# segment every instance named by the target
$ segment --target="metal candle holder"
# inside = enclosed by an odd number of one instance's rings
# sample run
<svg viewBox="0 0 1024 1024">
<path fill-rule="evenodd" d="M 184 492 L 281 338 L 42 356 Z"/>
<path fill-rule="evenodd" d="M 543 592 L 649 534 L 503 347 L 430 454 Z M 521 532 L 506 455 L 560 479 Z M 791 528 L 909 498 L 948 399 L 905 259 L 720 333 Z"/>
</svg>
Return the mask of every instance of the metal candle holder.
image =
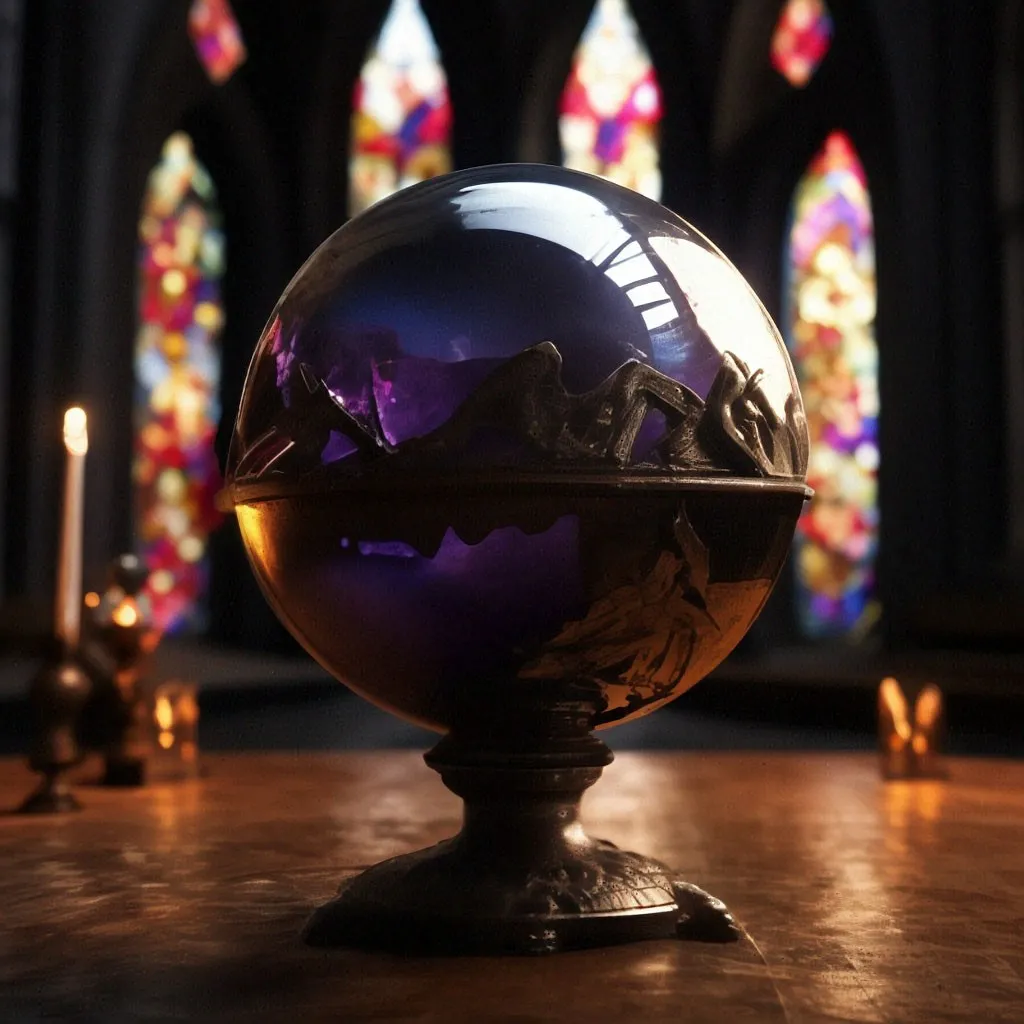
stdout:
<svg viewBox="0 0 1024 1024">
<path fill-rule="evenodd" d="M 878 692 L 878 736 L 882 775 L 887 779 L 938 779 L 947 777 L 942 757 L 945 729 L 945 703 L 941 690 L 933 683 L 903 686 L 894 677 L 886 677 L 880 685 Z"/>
<path fill-rule="evenodd" d="M 94 681 L 94 694 L 86 710 L 84 729 L 90 746 L 102 753 L 105 767 L 100 783 L 109 786 L 139 786 L 145 783 L 149 740 L 146 687 L 149 656 L 156 639 L 148 600 L 143 591 L 149 572 L 135 554 L 124 554 L 113 560 L 108 569 L 107 584 L 92 613 L 81 657 Z"/>
<path fill-rule="evenodd" d="M 77 737 L 78 718 L 91 690 L 91 681 L 77 661 L 81 624 L 82 537 L 85 457 L 88 449 L 87 416 L 81 408 L 73 407 L 64 416 L 65 478 L 55 603 L 55 624 L 51 652 L 30 682 L 29 699 L 33 736 L 29 757 L 29 767 L 42 776 L 39 788 L 29 796 L 19 809 L 22 813 L 61 813 L 78 809 L 80 805 L 68 787 L 65 774 L 80 761 L 81 751 Z"/>
</svg>

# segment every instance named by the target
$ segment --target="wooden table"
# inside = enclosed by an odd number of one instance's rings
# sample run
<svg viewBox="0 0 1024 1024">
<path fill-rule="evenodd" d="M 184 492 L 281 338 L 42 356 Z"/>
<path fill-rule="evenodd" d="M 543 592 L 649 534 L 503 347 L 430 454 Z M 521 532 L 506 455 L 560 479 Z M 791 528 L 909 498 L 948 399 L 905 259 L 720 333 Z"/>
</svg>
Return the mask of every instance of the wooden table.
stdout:
<svg viewBox="0 0 1024 1024">
<path fill-rule="evenodd" d="M 247 755 L 208 758 L 208 778 L 128 792 L 82 787 L 86 811 L 58 818 L 0 817 L 0 1020 L 102 1022 L 161 1020 L 475 1022 L 617 1021 L 636 1022 L 833 1021 L 1024 1022 L 1024 763 L 953 761 L 950 782 L 881 783 L 874 759 L 858 755 L 622 754 L 584 801 L 591 832 L 660 858 L 729 903 L 748 938 L 730 947 L 667 941 L 534 959 L 410 959 L 357 952 L 310 950 L 297 939 L 304 918 L 347 874 L 382 858 L 439 840 L 457 828 L 459 805 L 414 753 L 381 752 L 334 755 Z M 32 781 L 20 763 L 1 762 L 0 805 L 14 806 Z"/>
</svg>

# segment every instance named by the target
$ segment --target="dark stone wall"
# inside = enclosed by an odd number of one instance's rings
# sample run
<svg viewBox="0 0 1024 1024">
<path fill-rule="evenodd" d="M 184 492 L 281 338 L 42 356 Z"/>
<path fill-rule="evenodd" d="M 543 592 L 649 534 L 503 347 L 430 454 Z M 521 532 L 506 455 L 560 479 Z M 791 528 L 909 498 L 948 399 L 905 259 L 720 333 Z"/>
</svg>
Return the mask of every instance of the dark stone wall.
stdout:
<svg viewBox="0 0 1024 1024">
<path fill-rule="evenodd" d="M 22 32 L 22 0 L 0 0 L 0 495 L 7 489 L 8 446 L 5 425 L 9 417 L 9 380 L 7 371 L 11 350 L 12 265 L 14 257 L 15 214 L 18 196 L 18 170 Z M 4 547 L 0 543 L 0 600 L 5 594 L 5 568 Z M 4 536 L 6 529 L 5 503 L 0 499 L 0 539 Z"/>
<path fill-rule="evenodd" d="M 666 112 L 663 148 L 665 201 L 719 242 L 778 315 L 782 244 L 791 189 L 830 129 L 842 128 L 852 136 L 867 169 L 876 216 L 880 306 L 877 327 L 882 359 L 882 586 L 889 643 L 900 648 L 919 641 L 938 596 L 977 609 L 995 593 L 1017 601 L 1024 572 L 1005 568 L 1024 536 L 1021 383 L 1013 374 L 1020 331 L 1004 314 L 1007 280 L 996 191 L 997 97 L 1021 92 L 997 87 L 996 66 L 1020 69 L 1019 44 L 1009 48 L 1002 30 L 1020 0 L 968 4 L 955 0 L 829 0 L 837 27 L 832 52 L 806 90 L 791 90 L 768 66 L 768 44 L 779 0 L 634 0 L 633 7 L 663 83 Z M 0 592 L 47 606 L 52 582 L 60 465 L 58 416 L 69 400 L 83 400 L 104 411 L 94 422 L 88 497 L 87 573 L 130 542 L 130 423 L 136 217 L 148 171 L 171 130 L 187 128 L 219 187 L 228 235 L 223 404 L 235 408 L 252 345 L 279 291 L 312 248 L 345 218 L 349 99 L 360 65 L 386 11 L 385 0 L 235 0 L 251 58 L 224 87 L 208 83 L 186 37 L 186 0 L 110 0 L 87 4 L 31 0 L 19 30 L 17 0 L 0 2 L 0 49 L 22 39 L 22 60 L 0 64 L 0 423 L 7 434 L 0 451 Z M 557 98 L 591 0 L 422 0 L 445 61 L 455 110 L 455 164 L 557 159 Z M 282 641 L 253 584 L 230 523 L 214 542 L 214 635 L 249 646 Z M 778 644 L 795 639 L 784 586 L 763 621 L 762 640 Z M 1019 178 L 1021 160 L 999 164 Z M 220 442 L 223 453 L 231 423 L 227 414 Z M 3 166 L 17 152 L 17 176 Z"/>
</svg>

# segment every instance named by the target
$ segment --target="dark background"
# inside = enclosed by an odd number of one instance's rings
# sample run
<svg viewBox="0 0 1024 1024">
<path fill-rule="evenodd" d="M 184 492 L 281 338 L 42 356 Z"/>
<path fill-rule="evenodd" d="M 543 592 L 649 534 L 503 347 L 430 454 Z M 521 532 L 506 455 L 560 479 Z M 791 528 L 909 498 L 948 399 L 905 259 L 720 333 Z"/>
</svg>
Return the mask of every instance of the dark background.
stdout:
<svg viewBox="0 0 1024 1024">
<path fill-rule="evenodd" d="M 769 66 L 769 43 L 782 0 L 634 0 L 632 6 L 663 88 L 663 201 L 712 237 L 737 264 L 778 319 L 787 210 L 795 184 L 831 129 L 847 131 L 866 166 L 876 226 L 881 406 L 882 630 L 861 646 L 800 644 L 785 580 L 751 636 L 715 679 L 684 699 L 683 711 L 782 724 L 793 742 L 828 742 L 828 729 L 871 731 L 871 688 L 884 673 L 939 681 L 951 695 L 951 725 L 979 750 L 1005 749 L 1024 703 L 1024 0 L 829 0 L 836 28 L 830 53 L 806 89 L 793 89 Z M 72 400 L 105 410 L 91 431 L 85 581 L 95 585 L 108 557 L 131 546 L 130 493 L 136 222 L 147 175 L 172 130 L 187 129 L 218 187 L 230 252 L 225 283 L 223 409 L 236 409 L 245 368 L 265 318 L 294 269 L 344 218 L 352 85 L 387 9 L 386 0 L 233 0 L 250 58 L 224 86 L 208 82 L 185 30 L 187 0 L 0 0 L 0 653 L 30 658 L 51 604 L 60 479 L 59 416 Z M 457 167 L 513 160 L 558 161 L 557 103 L 590 0 L 422 0 L 447 71 L 454 112 L 454 162 Z M 205 643 L 241 652 L 278 652 L 272 672 L 250 657 L 234 671 L 208 670 L 210 726 L 247 702 L 264 710 L 314 694 L 304 663 L 256 592 L 231 521 L 213 540 L 213 619 Z M 250 735 L 241 724 L 222 739 L 228 746 Z M 14 744 L 19 729 L 14 711 L 5 729 Z M 25 661 L 6 675 L 16 690 Z M 220 442 L 223 455 L 232 418 L 226 414 Z M 679 742 L 708 733 L 692 728 Z"/>
</svg>

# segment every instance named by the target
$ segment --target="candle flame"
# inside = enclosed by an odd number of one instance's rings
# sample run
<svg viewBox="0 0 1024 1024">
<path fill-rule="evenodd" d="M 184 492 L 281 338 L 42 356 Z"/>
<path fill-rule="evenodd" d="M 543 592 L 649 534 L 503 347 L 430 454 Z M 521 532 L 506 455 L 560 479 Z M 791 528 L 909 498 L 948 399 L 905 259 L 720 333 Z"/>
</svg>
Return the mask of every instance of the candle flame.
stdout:
<svg viewBox="0 0 1024 1024">
<path fill-rule="evenodd" d="M 136 625 L 139 620 L 139 614 L 134 601 L 130 597 L 126 597 L 117 605 L 111 615 L 112 620 L 119 626 L 127 628 Z"/>
<path fill-rule="evenodd" d="M 905 760 L 891 763 L 895 777 L 935 772 L 934 757 L 940 753 L 944 701 L 940 689 L 934 684 L 928 684 L 919 692 L 912 709 L 898 681 L 891 676 L 883 680 L 879 688 L 879 728 L 882 749 L 893 755 L 901 755 Z"/>
<path fill-rule="evenodd" d="M 154 718 L 160 729 L 166 732 L 170 730 L 174 723 L 174 712 L 170 700 L 164 696 L 159 696 L 156 701 L 154 711 Z"/>
<path fill-rule="evenodd" d="M 75 406 L 68 409 L 65 413 L 63 431 L 65 445 L 69 453 L 77 455 L 86 455 L 88 448 L 87 417 L 85 411 L 80 407 Z"/>
<path fill-rule="evenodd" d="M 928 684 L 922 691 L 918 697 L 915 709 L 916 724 L 919 729 L 933 731 L 942 715 L 943 709 L 943 700 L 941 692 L 935 684 Z"/>
<path fill-rule="evenodd" d="M 899 750 L 912 738 L 912 728 L 909 720 L 907 704 L 901 688 L 895 678 L 889 677 L 882 681 L 879 694 L 881 704 L 888 713 L 892 730 L 888 738 L 890 749 Z"/>
</svg>

